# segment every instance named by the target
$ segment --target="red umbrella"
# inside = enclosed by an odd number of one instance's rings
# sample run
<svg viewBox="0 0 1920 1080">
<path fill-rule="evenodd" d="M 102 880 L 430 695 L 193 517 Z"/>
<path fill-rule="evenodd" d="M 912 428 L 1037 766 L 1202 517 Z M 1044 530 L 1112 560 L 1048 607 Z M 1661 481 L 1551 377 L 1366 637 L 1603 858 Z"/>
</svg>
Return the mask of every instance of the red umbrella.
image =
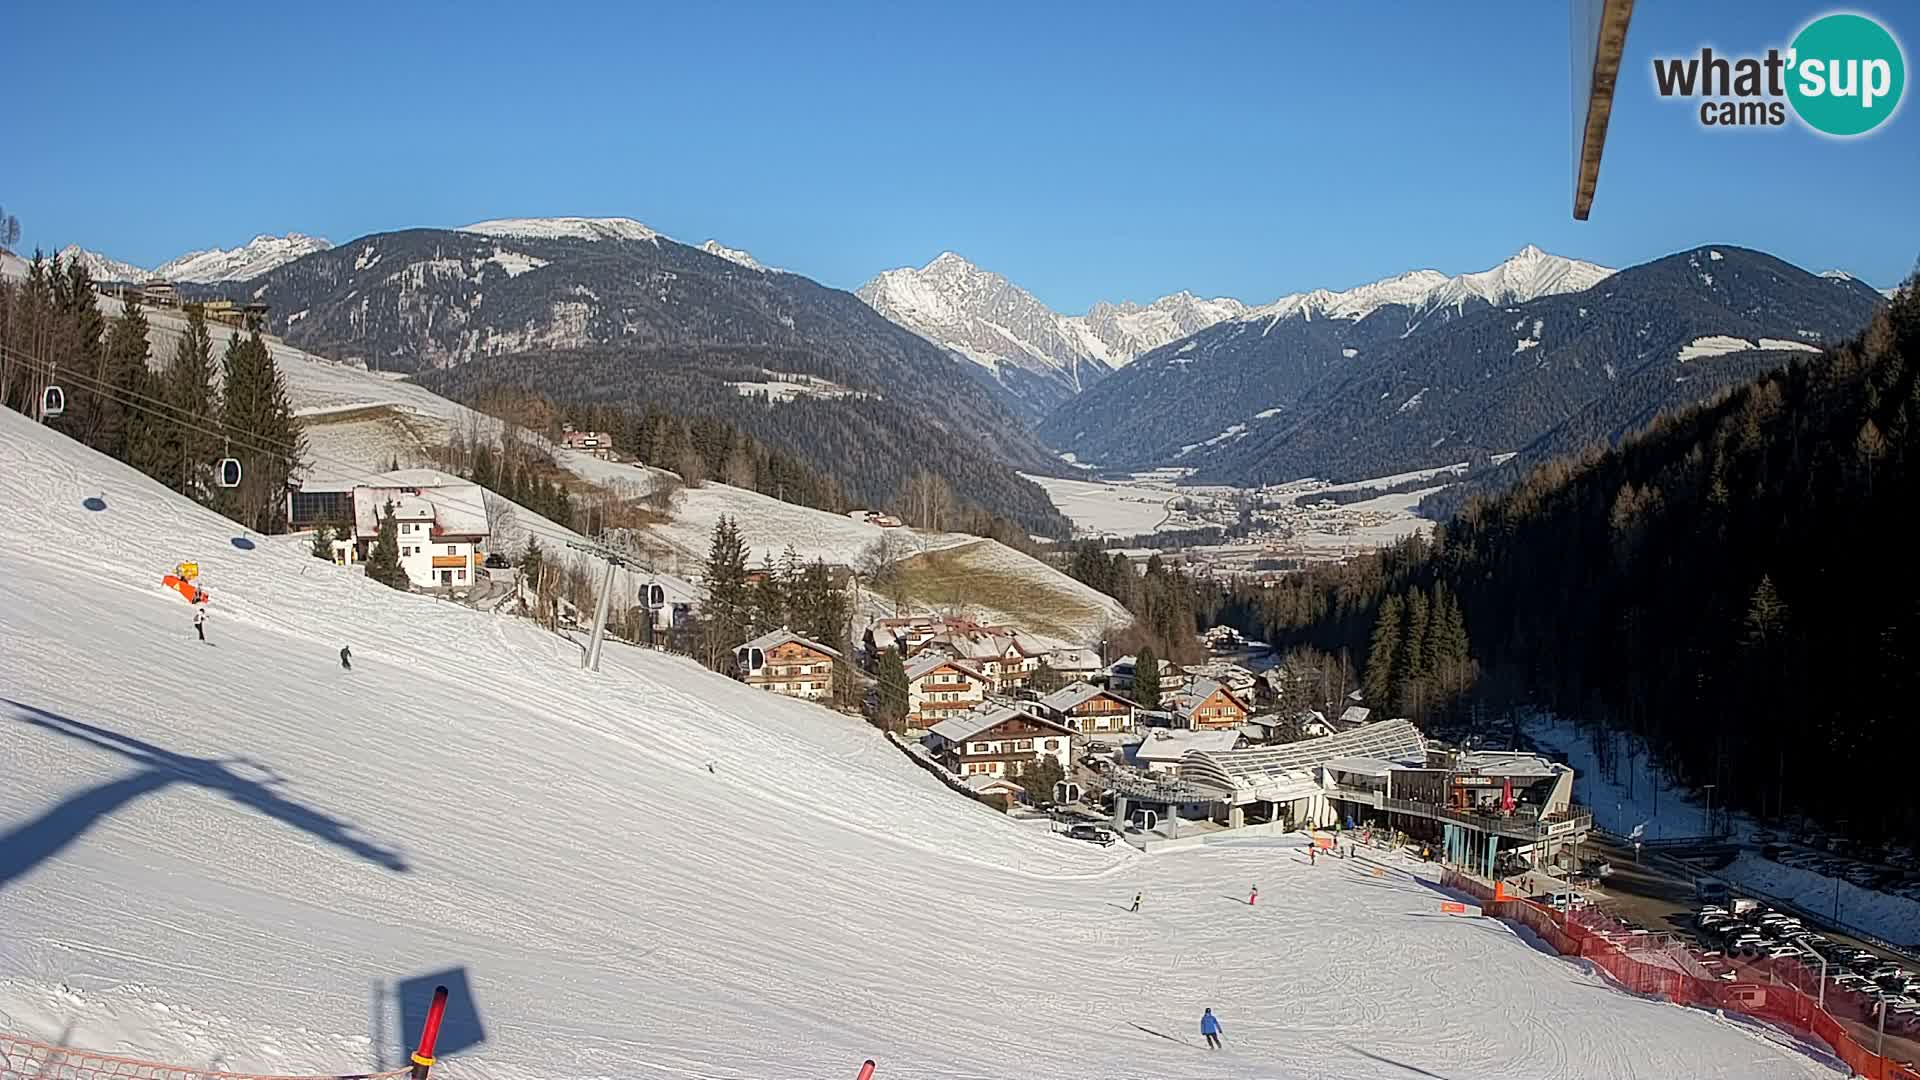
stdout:
<svg viewBox="0 0 1920 1080">
<path fill-rule="evenodd" d="M 1513 811 L 1515 804 L 1511 778 L 1509 777 L 1503 782 L 1502 809 L 1509 813 Z"/>
</svg>

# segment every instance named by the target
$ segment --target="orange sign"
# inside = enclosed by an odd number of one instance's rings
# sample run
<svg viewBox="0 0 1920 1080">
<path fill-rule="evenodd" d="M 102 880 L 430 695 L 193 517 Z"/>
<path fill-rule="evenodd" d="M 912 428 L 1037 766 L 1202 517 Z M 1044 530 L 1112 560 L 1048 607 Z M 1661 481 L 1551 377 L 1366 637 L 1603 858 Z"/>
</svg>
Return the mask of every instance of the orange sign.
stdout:
<svg viewBox="0 0 1920 1080">
<path fill-rule="evenodd" d="M 1445 914 L 1466 914 L 1468 909 L 1466 904 L 1458 902 L 1442 902 L 1440 906 L 1441 912 Z"/>
<path fill-rule="evenodd" d="M 1335 841 L 1332 837 L 1314 836 L 1314 845 L 1318 848 L 1324 850 L 1333 849 Z"/>
</svg>

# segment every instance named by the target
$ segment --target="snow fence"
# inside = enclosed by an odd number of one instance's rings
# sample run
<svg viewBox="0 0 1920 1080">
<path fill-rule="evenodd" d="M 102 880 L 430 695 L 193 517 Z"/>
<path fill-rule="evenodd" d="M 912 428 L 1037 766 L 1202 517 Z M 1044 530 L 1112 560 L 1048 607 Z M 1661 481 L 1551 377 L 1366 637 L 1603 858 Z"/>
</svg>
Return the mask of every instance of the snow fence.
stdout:
<svg viewBox="0 0 1920 1080">
<path fill-rule="evenodd" d="M 1494 887 L 1481 879 L 1450 868 L 1442 877 L 1442 886 L 1475 896 L 1486 913 L 1526 928 L 1562 956 L 1587 960 L 1629 992 L 1663 998 L 1676 1004 L 1745 1015 L 1824 1044 L 1859 1077 L 1869 1080 L 1920 1080 L 1920 1071 L 1889 1053 L 1884 1057 L 1870 1048 L 1879 1045 L 1878 1020 L 1871 998 L 1830 985 L 1822 998 L 1820 970 L 1786 958 L 1732 963 L 1737 977 L 1731 981 L 1713 977 L 1686 952 L 1649 935 L 1632 935 L 1603 913 L 1591 911 L 1563 913 L 1528 900 L 1496 895 Z M 1889 1030 L 1887 1036 L 1897 1039 L 1920 1032 Z"/>
<path fill-rule="evenodd" d="M 50 1045 L 0 1033 L 0 1080 L 387 1080 L 409 1075 L 410 1069 L 373 1073 L 341 1073 L 322 1076 L 284 1077 L 215 1071 L 194 1067 L 178 1066 Z"/>
</svg>

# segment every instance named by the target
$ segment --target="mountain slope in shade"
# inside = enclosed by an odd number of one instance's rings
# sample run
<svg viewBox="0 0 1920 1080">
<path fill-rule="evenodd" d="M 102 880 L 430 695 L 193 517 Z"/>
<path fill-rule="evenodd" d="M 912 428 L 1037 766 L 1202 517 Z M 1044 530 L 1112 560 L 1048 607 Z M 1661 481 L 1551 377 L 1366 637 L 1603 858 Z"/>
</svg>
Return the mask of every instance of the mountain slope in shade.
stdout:
<svg viewBox="0 0 1920 1080">
<path fill-rule="evenodd" d="M 259 276 L 307 255 L 328 250 L 331 246 L 327 239 L 294 233 L 283 236 L 258 235 L 244 245 L 230 249 L 213 249 L 191 252 L 156 267 L 150 276 L 171 281 L 203 284 L 245 280 Z"/>
<path fill-rule="evenodd" d="M 1085 461 L 1114 466 L 1185 465 L 1197 450 L 1245 438 L 1255 420 L 1267 420 L 1291 410 L 1307 390 L 1332 373 L 1367 363 L 1374 353 L 1397 342 L 1432 332 L 1473 311 L 1586 289 L 1614 272 L 1606 267 L 1550 254 L 1530 245 L 1490 270 L 1451 276 L 1432 269 L 1416 270 L 1341 291 L 1321 289 L 1287 295 L 1151 351 L 1094 388 L 1054 408 L 1037 429 L 1048 443 Z"/>
<path fill-rule="evenodd" d="M 887 506 L 915 467 L 943 476 L 961 499 L 1017 520 L 1032 533 L 1053 534 L 1066 526 L 1040 490 L 1012 470 L 1047 472 L 1061 466 L 1024 424 L 934 345 L 885 319 L 848 292 L 826 288 L 798 274 L 765 272 L 678 242 L 624 218 L 488 221 L 466 230 L 411 230 L 370 235 L 221 291 L 270 305 L 270 327 L 309 352 L 404 372 L 454 368 L 443 385 L 448 392 L 484 392 L 476 378 L 570 402 L 643 406 L 650 401 L 677 414 L 723 418 L 837 477 L 848 496 Z M 752 392 L 769 381 L 802 376 L 853 392 L 839 399 L 770 403 Z"/>
<path fill-rule="evenodd" d="M 68 262 L 77 260 L 86 266 L 93 280 L 97 282 L 145 282 L 154 276 L 151 272 L 129 263 L 113 259 L 100 253 L 83 249 L 76 245 L 69 245 L 59 251 L 57 257 Z"/>
<path fill-rule="evenodd" d="M 1036 421 L 1050 408 L 1093 385 L 1142 352 L 1244 309 L 1236 300 L 1202 300 L 1184 292 L 1147 306 L 1100 304 L 1084 316 L 1062 316 L 1001 275 L 983 269 L 952 252 L 945 252 L 923 267 L 885 270 L 855 293 L 884 316 L 971 363 L 1018 410 Z"/>
<path fill-rule="evenodd" d="M 1311 475 L 1339 479 L 1386 474 L 1521 450 L 1508 472 L 1522 470 L 1541 457 L 1617 440 L 1646 424 L 1661 410 L 1703 399 L 1721 388 L 1851 335 L 1864 326 L 1883 300 L 1862 282 L 1825 280 L 1761 252 L 1721 245 L 1689 250 L 1619 272 L 1584 291 L 1480 310 L 1394 343 L 1319 380 L 1282 412 L 1248 421 L 1243 436 L 1196 448 L 1184 459 L 1211 480 L 1260 484 Z"/>
</svg>

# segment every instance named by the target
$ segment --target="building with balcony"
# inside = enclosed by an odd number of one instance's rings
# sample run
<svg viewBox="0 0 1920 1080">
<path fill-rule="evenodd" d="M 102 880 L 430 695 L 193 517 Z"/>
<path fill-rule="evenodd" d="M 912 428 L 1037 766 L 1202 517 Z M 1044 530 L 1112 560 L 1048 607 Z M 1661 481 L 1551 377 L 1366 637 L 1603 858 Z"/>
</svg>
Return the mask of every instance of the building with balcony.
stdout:
<svg viewBox="0 0 1920 1080">
<path fill-rule="evenodd" d="M 822 700 L 832 697 L 835 665 L 842 660 L 842 653 L 783 628 L 743 644 L 735 649 L 740 677 L 749 685 L 786 696 L 807 700 Z"/>
<path fill-rule="evenodd" d="M 937 761 L 962 778 L 981 776 L 1016 778 L 1042 756 L 1053 758 L 1065 775 L 1072 775 L 1071 745 L 1073 730 L 1021 707 L 990 705 L 942 720 L 931 728 L 924 742 Z"/>
<path fill-rule="evenodd" d="M 383 474 L 351 488 L 353 540 L 357 558 L 364 562 L 375 543 L 388 506 L 393 506 L 399 562 L 413 587 L 425 590 L 464 590 L 476 582 L 490 534 L 483 490 L 472 482 L 430 469 L 407 469 Z"/>
<path fill-rule="evenodd" d="M 1553 865 L 1565 849 L 1582 841 L 1591 828 L 1591 815 L 1571 806 L 1574 774 L 1568 766 L 1524 752 L 1459 751 L 1431 745 L 1412 723 L 1398 718 L 1288 744 L 1241 749 L 1192 748 L 1180 755 L 1168 778 L 1165 769 L 1113 776 L 1116 828 L 1125 822 L 1133 809 L 1144 805 L 1166 816 L 1203 817 L 1228 828 L 1276 821 L 1291 827 L 1372 823 L 1436 842 L 1452 861 L 1493 868 L 1506 856 L 1540 866 Z"/>
</svg>

